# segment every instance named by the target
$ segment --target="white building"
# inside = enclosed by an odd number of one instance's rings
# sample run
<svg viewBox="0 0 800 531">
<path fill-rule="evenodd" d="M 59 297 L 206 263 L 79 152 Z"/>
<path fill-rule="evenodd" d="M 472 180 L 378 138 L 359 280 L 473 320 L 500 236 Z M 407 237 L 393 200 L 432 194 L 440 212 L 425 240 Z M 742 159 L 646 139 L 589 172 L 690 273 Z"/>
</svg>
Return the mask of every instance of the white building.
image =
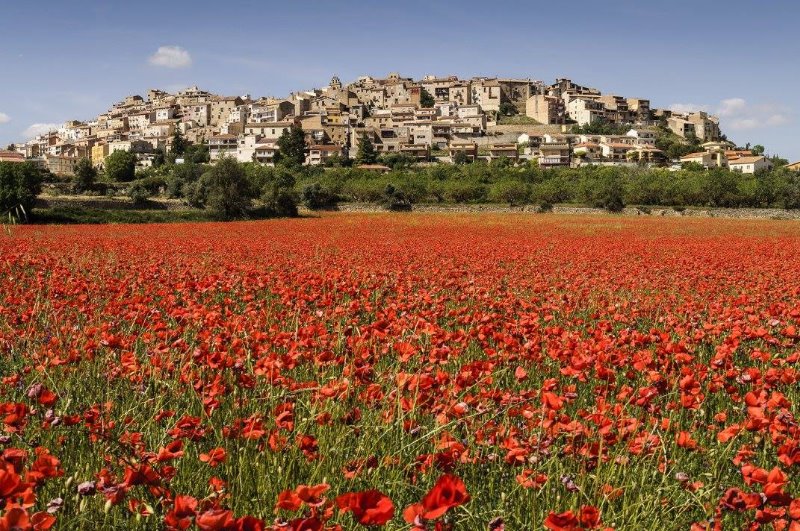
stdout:
<svg viewBox="0 0 800 531">
<path fill-rule="evenodd" d="M 576 98 L 570 100 L 566 106 L 566 110 L 569 117 L 579 125 L 582 126 L 593 123 L 601 119 L 605 118 L 605 110 L 603 104 L 594 100 L 583 98 Z"/>
<path fill-rule="evenodd" d="M 762 156 L 752 156 L 748 157 L 740 157 L 729 161 L 728 166 L 731 171 L 739 171 L 745 174 L 753 174 L 760 170 L 765 170 L 770 169 L 772 165 L 769 160 Z"/>
</svg>

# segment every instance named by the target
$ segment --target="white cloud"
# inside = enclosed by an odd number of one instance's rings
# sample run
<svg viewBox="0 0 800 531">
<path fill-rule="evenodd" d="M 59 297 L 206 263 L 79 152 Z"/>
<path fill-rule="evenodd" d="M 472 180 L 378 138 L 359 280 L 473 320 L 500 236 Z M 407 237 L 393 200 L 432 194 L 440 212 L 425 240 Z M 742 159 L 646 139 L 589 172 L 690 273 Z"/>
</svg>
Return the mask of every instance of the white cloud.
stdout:
<svg viewBox="0 0 800 531">
<path fill-rule="evenodd" d="M 701 111 L 706 111 L 720 117 L 723 131 L 730 129 L 735 130 L 743 130 L 782 126 L 792 122 L 792 110 L 780 104 L 768 103 L 752 104 L 743 98 L 734 97 L 721 100 L 716 106 L 687 103 L 675 103 L 668 108 L 675 113 L 685 113 Z"/>
<path fill-rule="evenodd" d="M 747 110 L 747 104 L 745 100 L 741 98 L 730 98 L 722 100 L 718 112 L 721 117 L 730 116 L 734 116 Z"/>
<path fill-rule="evenodd" d="M 702 105 L 690 103 L 676 103 L 669 106 L 669 110 L 675 113 L 686 113 L 695 112 L 708 109 L 706 105 Z"/>
<path fill-rule="evenodd" d="M 35 123 L 28 127 L 22 134 L 25 139 L 31 139 L 43 134 L 59 129 L 60 125 L 53 123 Z"/>
<path fill-rule="evenodd" d="M 738 130 L 751 129 L 758 128 L 760 124 L 757 119 L 751 118 L 738 118 L 732 120 L 728 123 L 731 129 Z"/>
<path fill-rule="evenodd" d="M 154 55 L 149 57 L 149 62 L 151 65 L 168 68 L 185 68 L 191 66 L 192 60 L 188 51 L 178 46 L 160 46 Z"/>
<path fill-rule="evenodd" d="M 11 120 L 10 116 L 2 112 L 0 112 L 0 124 L 2 124 L 10 122 Z"/>
<path fill-rule="evenodd" d="M 783 114 L 774 114 L 769 116 L 766 121 L 766 125 L 771 126 L 777 126 L 784 125 L 790 122 L 789 117 Z"/>
<path fill-rule="evenodd" d="M 791 119 L 791 110 L 782 105 L 771 103 L 751 104 L 742 98 L 730 98 L 722 101 L 717 111 L 721 119 L 723 128 L 728 127 L 734 130 L 741 130 L 780 126 L 789 123 Z"/>
</svg>

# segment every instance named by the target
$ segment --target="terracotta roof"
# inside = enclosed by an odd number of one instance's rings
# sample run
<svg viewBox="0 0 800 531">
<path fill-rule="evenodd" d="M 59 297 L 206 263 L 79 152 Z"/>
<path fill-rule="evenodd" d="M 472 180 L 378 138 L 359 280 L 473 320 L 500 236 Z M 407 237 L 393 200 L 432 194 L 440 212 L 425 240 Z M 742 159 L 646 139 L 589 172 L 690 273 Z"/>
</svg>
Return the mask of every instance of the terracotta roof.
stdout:
<svg viewBox="0 0 800 531">
<path fill-rule="evenodd" d="M 464 148 L 462 147 L 476 148 L 477 144 L 473 142 L 451 142 L 448 147 L 453 148 Z"/>
<path fill-rule="evenodd" d="M 286 122 L 262 122 L 258 123 L 258 122 L 249 123 L 245 124 L 245 127 L 276 127 L 291 126 L 295 122 L 284 121 Z"/>
<path fill-rule="evenodd" d="M 766 159 L 762 156 L 750 156 L 748 157 L 741 157 L 734 160 L 729 161 L 729 165 L 740 164 L 753 164 Z"/>
<path fill-rule="evenodd" d="M 237 135 L 227 134 L 219 134 L 221 135 L 216 135 L 209 137 L 209 140 L 215 140 L 238 139 Z"/>
<path fill-rule="evenodd" d="M 685 159 L 692 158 L 702 157 L 711 154 L 707 152 L 693 152 L 695 153 L 690 153 L 681 157 L 681 160 Z"/>
<path fill-rule="evenodd" d="M 632 145 L 623 143 L 609 142 L 608 142 L 600 144 L 616 149 L 632 149 L 635 147 Z"/>
<path fill-rule="evenodd" d="M 5 150 L 0 150 L 0 162 L 24 162 L 25 158 L 24 154 L 18 152 Z"/>
<path fill-rule="evenodd" d="M 339 151 L 343 148 L 337 145 L 313 145 L 308 149 L 312 150 L 325 151 Z"/>
<path fill-rule="evenodd" d="M 565 143 L 542 143 L 539 147 L 540 151 L 545 150 L 556 150 L 554 149 L 562 150 L 569 149 L 569 145 Z"/>
</svg>

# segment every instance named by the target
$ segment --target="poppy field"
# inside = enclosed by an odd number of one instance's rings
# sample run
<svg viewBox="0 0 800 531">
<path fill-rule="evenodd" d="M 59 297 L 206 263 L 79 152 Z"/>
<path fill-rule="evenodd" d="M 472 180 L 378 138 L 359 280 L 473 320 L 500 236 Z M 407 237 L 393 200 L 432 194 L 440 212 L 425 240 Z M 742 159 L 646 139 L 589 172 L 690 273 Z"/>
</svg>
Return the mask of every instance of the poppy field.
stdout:
<svg viewBox="0 0 800 531">
<path fill-rule="evenodd" d="M 320 530 L 359 529 L 571 530 L 576 529 L 800 529 L 800 383 L 800 225 L 779 221 L 634 218 L 499 214 L 327 214 L 317 218 L 249 222 L 158 225 L 11 227 L 0 236 L 0 531 L 36 529 Z"/>
</svg>

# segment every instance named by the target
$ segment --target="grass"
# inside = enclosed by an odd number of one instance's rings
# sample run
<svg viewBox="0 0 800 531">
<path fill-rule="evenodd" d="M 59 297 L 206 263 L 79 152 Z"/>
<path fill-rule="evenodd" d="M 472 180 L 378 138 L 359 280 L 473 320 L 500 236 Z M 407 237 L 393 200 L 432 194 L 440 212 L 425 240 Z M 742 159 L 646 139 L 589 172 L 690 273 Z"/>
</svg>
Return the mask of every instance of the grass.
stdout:
<svg viewBox="0 0 800 531">
<path fill-rule="evenodd" d="M 499 125 L 543 125 L 534 119 L 527 116 L 518 114 L 518 115 L 511 116 L 499 115 L 497 123 Z"/>
<path fill-rule="evenodd" d="M 39 208 L 34 211 L 33 223 L 38 224 L 114 224 L 137 223 L 163 223 L 209 221 L 213 219 L 207 212 L 200 210 L 141 210 L 119 209 L 101 209 L 78 207 L 55 207 L 51 208 Z"/>
</svg>

